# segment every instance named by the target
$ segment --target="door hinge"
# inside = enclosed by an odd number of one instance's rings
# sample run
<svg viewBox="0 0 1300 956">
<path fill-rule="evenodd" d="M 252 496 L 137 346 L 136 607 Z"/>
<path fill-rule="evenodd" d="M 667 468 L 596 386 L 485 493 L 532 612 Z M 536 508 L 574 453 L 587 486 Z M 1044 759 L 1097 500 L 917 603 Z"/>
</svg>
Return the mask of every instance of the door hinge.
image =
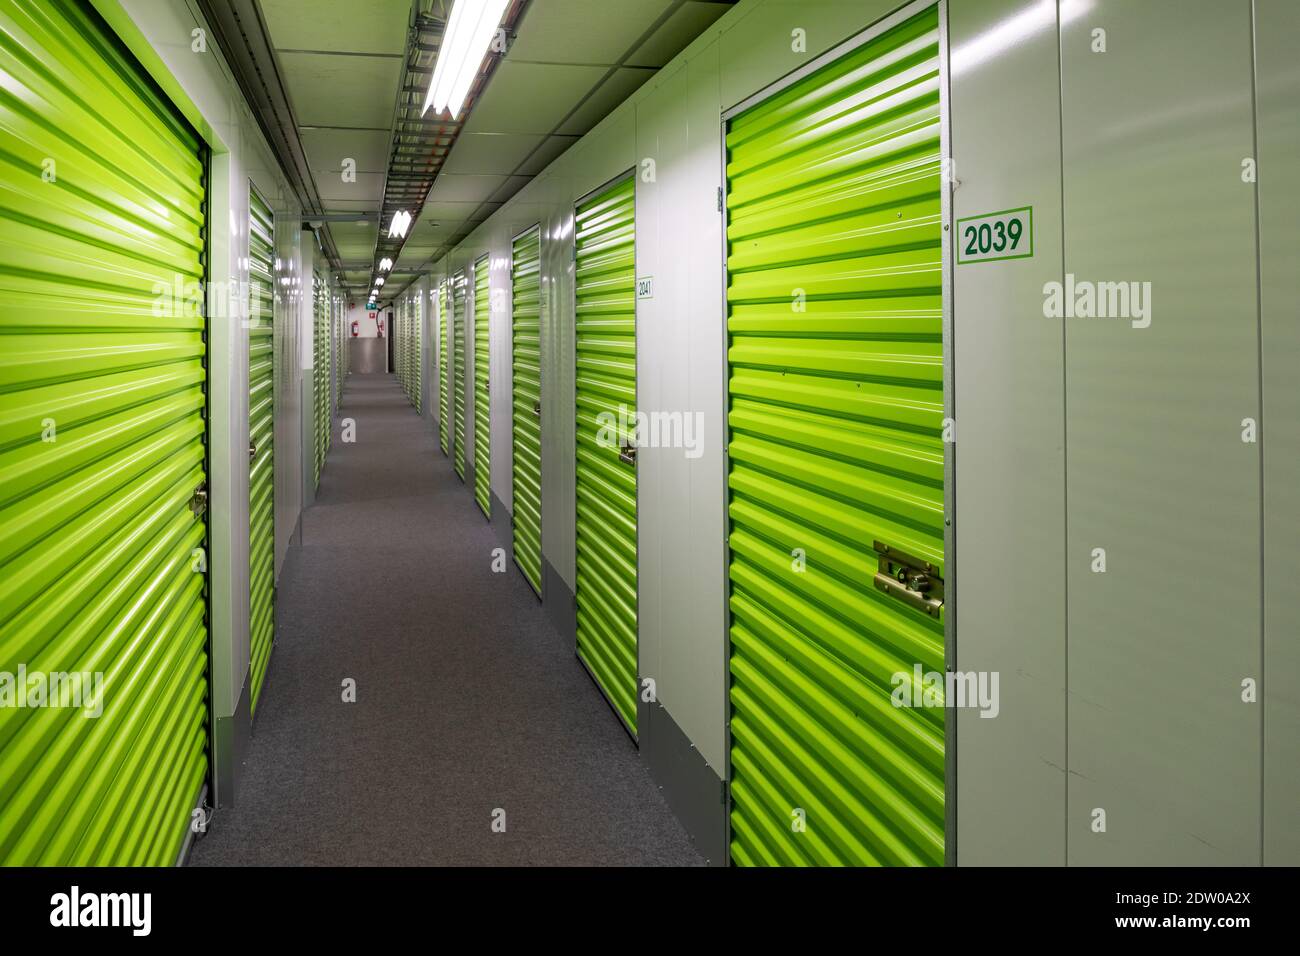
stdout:
<svg viewBox="0 0 1300 956">
<path fill-rule="evenodd" d="M 944 602 L 944 581 L 933 564 L 876 540 L 872 546 L 879 556 L 878 570 L 872 581 L 877 589 L 932 617 L 938 618 Z"/>
<path fill-rule="evenodd" d="M 636 453 L 637 451 L 636 446 L 626 442 L 620 447 L 619 454 L 619 460 L 625 463 L 634 465 L 636 462 Z"/>
<path fill-rule="evenodd" d="M 723 212 L 723 190 L 722 186 L 717 186 L 717 212 Z"/>
<path fill-rule="evenodd" d="M 202 481 L 196 488 L 190 501 L 190 508 L 192 512 L 196 517 L 204 514 L 207 510 L 208 494 L 206 481 Z"/>
</svg>

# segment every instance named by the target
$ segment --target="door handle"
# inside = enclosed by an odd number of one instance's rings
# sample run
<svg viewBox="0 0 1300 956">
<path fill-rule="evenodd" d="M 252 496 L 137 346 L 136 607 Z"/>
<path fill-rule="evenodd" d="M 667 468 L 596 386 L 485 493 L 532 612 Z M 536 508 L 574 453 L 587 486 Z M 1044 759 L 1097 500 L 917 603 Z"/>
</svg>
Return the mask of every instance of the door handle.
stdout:
<svg viewBox="0 0 1300 956">
<path fill-rule="evenodd" d="M 538 418 L 540 418 L 542 414 L 542 410 L 540 400 L 534 402 L 533 409 L 534 415 Z"/>
<path fill-rule="evenodd" d="M 626 442 L 620 447 L 619 454 L 619 460 L 625 463 L 635 465 L 636 461 L 636 447 Z"/>
<path fill-rule="evenodd" d="M 190 509 L 196 517 L 203 515 L 207 509 L 208 494 L 207 490 L 206 481 L 198 483 L 192 495 L 190 502 Z"/>
<path fill-rule="evenodd" d="M 877 540 L 872 545 L 879 556 L 878 568 L 873 580 L 874 586 L 879 590 L 932 617 L 938 618 L 944 603 L 944 581 L 933 564 Z"/>
</svg>

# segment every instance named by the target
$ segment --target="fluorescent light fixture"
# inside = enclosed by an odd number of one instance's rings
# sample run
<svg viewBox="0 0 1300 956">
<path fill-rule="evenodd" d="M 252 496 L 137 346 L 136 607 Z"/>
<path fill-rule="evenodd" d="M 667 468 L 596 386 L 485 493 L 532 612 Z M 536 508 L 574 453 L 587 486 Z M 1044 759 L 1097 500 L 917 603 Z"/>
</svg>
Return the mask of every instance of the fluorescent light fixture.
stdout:
<svg viewBox="0 0 1300 956">
<path fill-rule="evenodd" d="M 507 5 L 508 0 L 455 0 L 441 43 L 423 112 L 432 106 L 436 114 L 448 110 L 452 119 L 457 119 Z"/>
<path fill-rule="evenodd" d="M 378 277 L 375 282 L 376 287 L 382 286 L 386 280 L 382 277 Z"/>
<path fill-rule="evenodd" d="M 386 257 L 381 260 L 379 267 L 380 271 L 386 271 L 392 268 L 393 263 L 391 259 Z"/>
<path fill-rule="evenodd" d="M 405 238 L 408 229 L 411 221 L 411 214 L 405 210 L 401 210 L 393 215 L 388 234 L 389 238 Z"/>
</svg>

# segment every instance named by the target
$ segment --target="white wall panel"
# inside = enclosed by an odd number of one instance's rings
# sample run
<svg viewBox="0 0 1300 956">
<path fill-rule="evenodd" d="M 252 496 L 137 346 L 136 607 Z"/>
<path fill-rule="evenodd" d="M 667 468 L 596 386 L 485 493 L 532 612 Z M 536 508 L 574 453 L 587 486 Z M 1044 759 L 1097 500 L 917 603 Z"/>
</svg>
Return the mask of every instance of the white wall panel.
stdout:
<svg viewBox="0 0 1300 956">
<path fill-rule="evenodd" d="M 1043 285 L 1062 278 L 1058 35 L 1054 0 L 968 0 L 949 4 L 951 147 L 959 187 L 953 191 L 953 220 L 1031 205 L 1033 210 L 1033 258 L 957 265 L 953 270 L 956 447 L 955 532 L 957 668 L 999 673 L 1001 713 L 991 720 L 970 709 L 957 713 L 957 858 L 960 865 L 1059 865 L 1065 863 L 1065 595 L 1064 332 L 1061 321 L 1043 317 Z M 1033 599 L 1027 601 L 1014 568 L 1031 572 Z"/>
<path fill-rule="evenodd" d="M 1260 706 L 1242 701 L 1241 682 L 1261 669 L 1260 445 L 1242 441 L 1242 419 L 1259 417 L 1255 190 L 1241 178 L 1242 159 L 1253 154 L 1251 8 L 1248 0 L 1096 0 L 1089 11 L 1061 28 L 1065 271 L 1081 282 L 1149 282 L 1147 316 L 1065 318 L 1067 427 L 1068 747 L 1067 859 L 1070 864 L 1250 865 L 1260 861 Z M 1098 574 L 1094 549 L 1106 549 L 1106 571 Z M 1097 809 L 1106 811 L 1105 833 L 1093 827 Z M 1098 30 L 1105 30 L 1106 52 L 1097 51 Z"/>
<path fill-rule="evenodd" d="M 1296 638 L 1295 608 L 1300 570 L 1300 377 L 1295 368 L 1300 355 L 1300 201 L 1300 63 L 1300 5 L 1291 0 L 1255 0 L 1256 85 L 1260 253 L 1264 532 L 1264 803 L 1263 862 L 1270 865 L 1300 866 L 1300 732 L 1300 641 Z"/>
</svg>

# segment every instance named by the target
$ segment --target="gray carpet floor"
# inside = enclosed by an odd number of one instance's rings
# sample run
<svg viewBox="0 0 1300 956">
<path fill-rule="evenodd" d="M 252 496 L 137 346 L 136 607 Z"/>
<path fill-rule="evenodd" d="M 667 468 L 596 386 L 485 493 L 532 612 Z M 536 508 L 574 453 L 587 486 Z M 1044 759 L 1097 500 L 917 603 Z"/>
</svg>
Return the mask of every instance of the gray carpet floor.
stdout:
<svg viewBox="0 0 1300 956">
<path fill-rule="evenodd" d="M 490 570 L 497 538 L 423 419 L 415 414 L 391 375 L 354 375 L 348 381 L 339 418 L 355 418 L 357 442 L 343 445 L 336 431 L 315 504 L 303 514 L 302 547 L 291 547 L 278 587 L 280 625 L 235 806 L 217 811 L 209 833 L 193 845 L 189 865 L 704 865 L 670 811 L 625 732 L 511 561 L 505 574 Z M 341 701 L 344 678 L 356 680 L 356 703 Z M 496 810 L 505 810 L 505 833 L 492 831 Z"/>
</svg>

